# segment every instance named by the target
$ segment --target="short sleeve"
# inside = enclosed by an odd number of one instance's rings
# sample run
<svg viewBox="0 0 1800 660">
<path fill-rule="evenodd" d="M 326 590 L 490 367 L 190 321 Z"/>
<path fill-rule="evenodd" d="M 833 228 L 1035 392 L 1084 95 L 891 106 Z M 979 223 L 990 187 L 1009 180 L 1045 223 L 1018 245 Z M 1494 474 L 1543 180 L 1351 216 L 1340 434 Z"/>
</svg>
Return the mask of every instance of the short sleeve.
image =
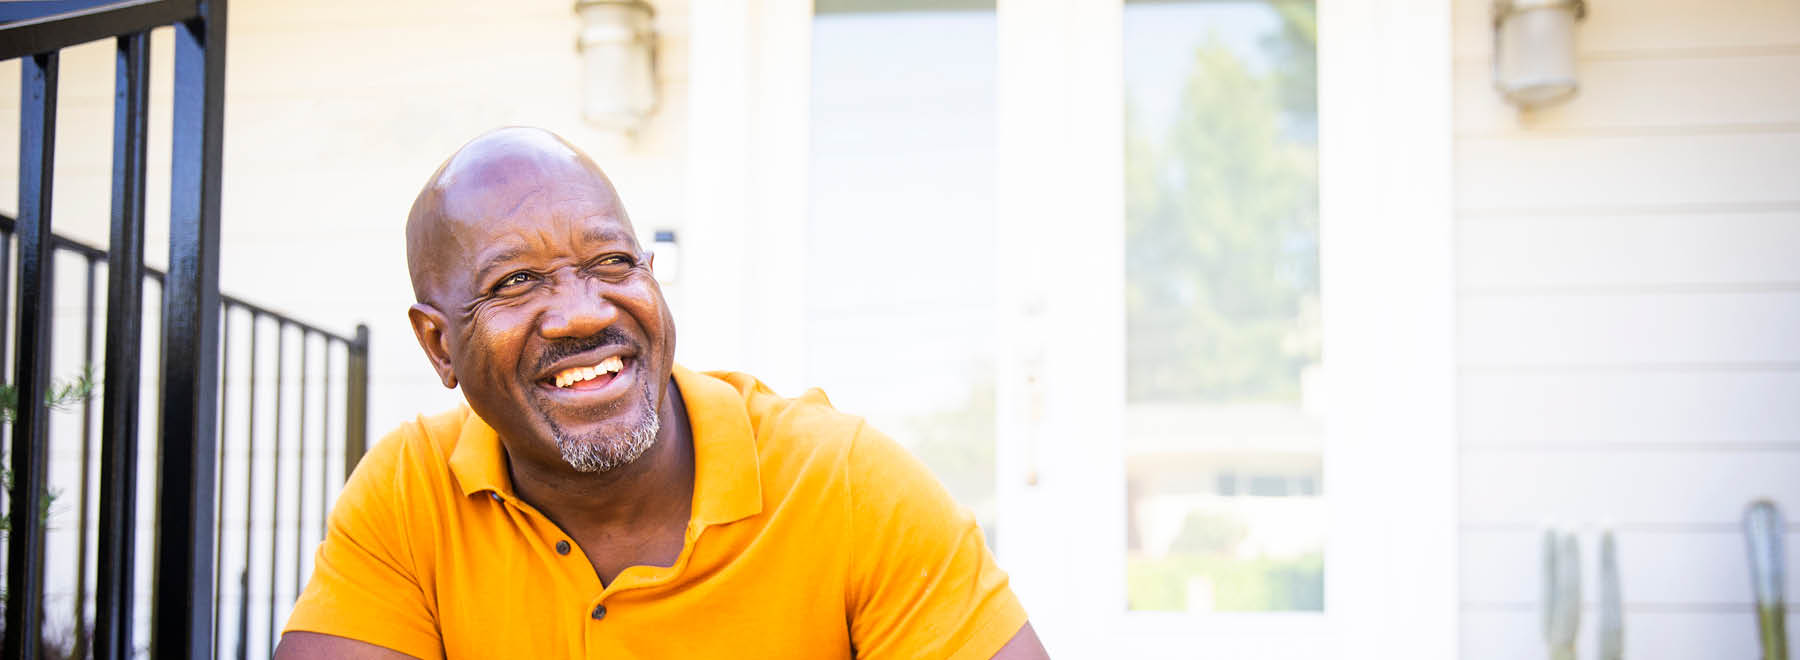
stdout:
<svg viewBox="0 0 1800 660">
<path fill-rule="evenodd" d="M 917 659 L 987 660 L 1021 629 L 1027 617 L 994 559 L 972 514 L 956 503 L 920 460 L 886 436 L 864 425 L 854 438 L 849 458 L 852 549 L 849 602 L 851 636 L 858 660 Z"/>
<path fill-rule="evenodd" d="M 396 513 L 399 504 L 398 469 L 406 437 L 417 433 L 409 428 L 391 434 L 364 456 L 352 474 L 331 513 L 326 534 L 316 553 L 312 576 L 296 604 L 283 632 L 316 632 L 365 642 L 421 658 L 432 659 L 444 657 L 434 615 L 416 574 L 407 525 Z"/>
</svg>

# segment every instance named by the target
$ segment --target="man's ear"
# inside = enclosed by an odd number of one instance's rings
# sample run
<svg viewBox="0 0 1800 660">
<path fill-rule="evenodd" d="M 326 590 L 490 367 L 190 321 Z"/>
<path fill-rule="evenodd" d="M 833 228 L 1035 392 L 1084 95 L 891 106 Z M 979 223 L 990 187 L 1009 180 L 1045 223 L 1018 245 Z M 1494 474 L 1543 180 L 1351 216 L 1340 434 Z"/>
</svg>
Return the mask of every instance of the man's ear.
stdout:
<svg viewBox="0 0 1800 660">
<path fill-rule="evenodd" d="M 456 388 L 457 381 L 451 360 L 447 334 L 448 328 L 444 315 L 427 303 L 416 303 L 409 308 L 408 317 L 416 337 L 433 368 L 446 388 Z"/>
</svg>

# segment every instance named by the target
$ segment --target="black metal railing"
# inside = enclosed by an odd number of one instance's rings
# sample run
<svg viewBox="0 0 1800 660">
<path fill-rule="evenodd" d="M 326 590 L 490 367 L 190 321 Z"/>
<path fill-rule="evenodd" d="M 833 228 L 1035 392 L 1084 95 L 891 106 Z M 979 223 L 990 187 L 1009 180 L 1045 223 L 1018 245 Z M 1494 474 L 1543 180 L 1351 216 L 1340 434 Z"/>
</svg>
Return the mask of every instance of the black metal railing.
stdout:
<svg viewBox="0 0 1800 660">
<path fill-rule="evenodd" d="M 148 649 L 154 658 L 211 658 L 219 643 L 225 508 L 221 445 L 242 436 L 245 491 L 251 498 L 261 491 L 254 470 L 264 464 L 279 482 L 284 424 L 248 425 L 241 434 L 223 433 L 234 420 L 223 373 L 233 317 L 248 317 L 249 361 L 245 386 L 268 385 L 257 365 L 264 331 L 275 333 L 274 398 L 248 396 L 245 415 L 271 400 L 277 416 L 283 411 L 286 343 L 293 336 L 301 347 L 297 374 L 312 373 L 310 346 L 322 345 L 324 375 L 330 376 L 332 347 L 345 348 L 346 394 L 366 402 L 366 385 L 347 375 L 360 367 L 366 380 L 366 331 L 348 339 L 219 293 L 220 173 L 223 133 L 226 0 L 9 2 L 0 18 L 0 60 L 20 59 L 19 215 L 0 253 L 0 273 L 12 278 L 12 240 L 17 239 L 16 302 L 10 306 L 15 325 L 12 372 L 17 411 L 11 427 L 4 634 L 0 660 L 40 657 L 39 634 L 45 622 L 45 578 L 50 474 L 52 411 L 46 401 L 53 368 L 58 253 L 68 252 L 87 262 L 83 359 L 93 360 L 94 288 L 103 260 L 107 279 L 99 449 L 84 439 L 80 461 L 98 460 L 98 483 L 83 483 L 80 499 L 96 487 L 98 518 L 90 533 L 87 502 L 81 510 L 75 625 L 85 630 L 85 598 L 91 586 L 94 598 L 91 655 L 101 659 L 134 655 L 140 557 L 149 559 Z M 108 39 L 117 42 L 110 242 L 105 254 L 52 234 L 59 52 L 68 46 Z M 174 43 L 168 270 L 160 274 L 145 268 L 144 251 L 150 29 L 172 27 Z M 280 485 L 271 484 L 267 640 L 275 639 L 274 617 L 282 528 L 293 525 L 293 542 L 304 544 L 305 508 L 284 523 Z M 359 454 L 365 410 L 344 409 L 346 464 Z M 239 571 L 239 633 L 248 627 L 254 568 L 248 558 Z M 137 499 L 153 496 L 150 552 L 141 553 Z M 152 431 L 139 432 L 145 370 L 154 378 Z M 296 439 L 295 484 L 304 484 L 305 426 Z M 255 502 L 246 497 L 241 514 L 246 531 L 256 527 Z M 146 279 L 156 284 L 160 310 L 145 307 Z M 262 437 L 271 437 L 269 459 L 260 462 L 251 454 Z M 85 575 L 90 541 L 96 564 L 91 585 Z M 303 576 L 303 548 L 295 548 L 295 581 Z M 154 346 L 144 346 L 145 328 L 159 328 Z M 247 655 L 247 634 L 238 634 L 239 657 Z M 245 533 L 244 548 L 253 547 L 257 534 Z M 320 522 L 328 488 L 320 487 Z"/>
<path fill-rule="evenodd" d="M 228 645 L 234 658 L 263 657 L 278 639 L 277 614 L 298 594 L 310 572 L 307 548 L 322 537 L 331 499 L 367 446 L 368 328 L 360 324 L 351 336 L 338 333 L 233 296 L 221 295 L 220 466 L 217 487 L 212 642 L 215 655 Z M 97 582 L 87 563 L 93 555 L 90 540 L 101 522 L 91 515 L 93 487 L 93 397 L 80 397 L 80 427 L 53 430 L 51 446 L 74 448 L 75 493 L 74 527 L 76 564 L 70 598 L 70 642 L 87 641 L 90 593 Z M 107 251 L 61 236 L 52 237 L 54 260 L 78 266 L 85 275 L 81 295 L 73 306 L 64 294 L 58 308 L 80 307 L 77 320 L 82 336 L 80 365 L 54 370 L 59 374 L 80 373 L 95 362 L 95 301 L 103 287 Z M 15 220 L 0 214 L 0 305 L 8 299 Z M 144 281 L 159 291 L 166 275 L 160 270 L 145 268 Z M 253 568 L 266 571 L 259 594 L 250 584 Z M 0 337 L 5 334 L 8 318 L 0 313 Z M 266 633 L 253 645 L 253 631 Z M 295 475 L 284 488 L 283 473 Z M 87 643 L 69 649 L 80 655 Z M 7 356 L 0 341 L 0 365 Z M 294 549 L 286 555 L 278 545 Z"/>
</svg>

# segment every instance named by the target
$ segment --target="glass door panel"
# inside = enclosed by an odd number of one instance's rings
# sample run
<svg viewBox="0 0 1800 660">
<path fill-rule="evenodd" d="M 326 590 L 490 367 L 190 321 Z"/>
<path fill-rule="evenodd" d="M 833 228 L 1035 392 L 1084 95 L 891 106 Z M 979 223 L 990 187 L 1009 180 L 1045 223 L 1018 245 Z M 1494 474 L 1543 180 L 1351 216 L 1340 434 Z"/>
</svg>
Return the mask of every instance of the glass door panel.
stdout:
<svg viewBox="0 0 1800 660">
<path fill-rule="evenodd" d="M 1325 511 L 1322 471 L 1323 434 L 1315 385 L 1320 366 L 1316 23 L 1312 2 L 1201 1 L 1197 2 L 1127 2 L 1124 8 L 1126 331 L 1126 606 L 1131 611 L 1238 612 L 1315 611 L 1323 610 Z"/>
</svg>

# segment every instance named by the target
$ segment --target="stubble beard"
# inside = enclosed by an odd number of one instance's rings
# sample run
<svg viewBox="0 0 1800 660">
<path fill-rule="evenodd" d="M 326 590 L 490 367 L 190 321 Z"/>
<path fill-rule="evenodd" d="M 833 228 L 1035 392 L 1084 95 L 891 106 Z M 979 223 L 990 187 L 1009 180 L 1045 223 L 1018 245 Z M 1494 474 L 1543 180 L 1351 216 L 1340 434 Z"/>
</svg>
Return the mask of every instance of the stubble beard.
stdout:
<svg viewBox="0 0 1800 660">
<path fill-rule="evenodd" d="M 636 425 L 622 433 L 613 433 L 603 430 L 577 435 L 568 433 L 553 420 L 549 420 L 554 439 L 565 462 L 576 471 L 587 473 L 606 472 L 633 462 L 655 444 L 660 428 L 660 418 L 654 404 L 650 380 L 641 378 L 640 397 L 637 403 L 640 411 Z"/>
</svg>

